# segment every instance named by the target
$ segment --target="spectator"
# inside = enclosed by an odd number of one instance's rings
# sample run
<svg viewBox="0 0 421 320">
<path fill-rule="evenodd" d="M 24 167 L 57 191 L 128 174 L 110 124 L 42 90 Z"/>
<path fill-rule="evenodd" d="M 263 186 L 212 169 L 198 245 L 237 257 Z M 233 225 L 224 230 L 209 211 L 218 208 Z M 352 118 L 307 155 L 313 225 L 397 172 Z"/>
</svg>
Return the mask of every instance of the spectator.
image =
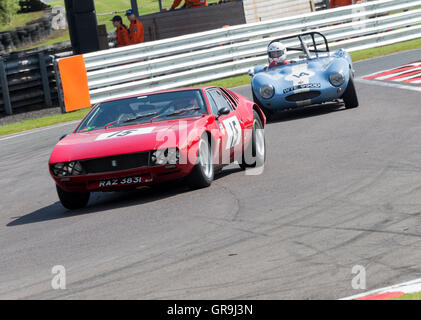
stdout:
<svg viewBox="0 0 421 320">
<path fill-rule="evenodd" d="M 126 11 L 126 15 L 128 19 L 130 22 L 129 32 L 130 38 L 130 44 L 134 44 L 143 43 L 144 41 L 144 29 L 143 25 L 140 21 L 135 15 L 133 11 L 133 10 L 130 9 Z"/>
<path fill-rule="evenodd" d="M 208 6 L 207 0 L 185 0 L 185 2 L 182 8 L 191 8 Z M 178 7 L 181 2 L 181 0 L 174 0 L 173 4 L 172 4 L 171 8 L 167 9 L 168 10 L 173 10 L 177 7 Z"/>
<path fill-rule="evenodd" d="M 121 16 L 117 15 L 118 16 L 114 16 L 112 20 L 114 27 L 116 27 L 116 47 L 121 47 L 126 46 L 130 44 L 129 31 L 127 27 L 122 23 L 122 19 Z"/>
</svg>

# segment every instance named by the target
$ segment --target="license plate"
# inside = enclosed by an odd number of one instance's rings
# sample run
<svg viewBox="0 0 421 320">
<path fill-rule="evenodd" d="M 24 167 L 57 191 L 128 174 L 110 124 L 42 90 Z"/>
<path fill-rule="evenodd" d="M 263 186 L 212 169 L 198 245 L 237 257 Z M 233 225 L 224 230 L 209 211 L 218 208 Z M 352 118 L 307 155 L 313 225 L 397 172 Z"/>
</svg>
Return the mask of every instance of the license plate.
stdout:
<svg viewBox="0 0 421 320">
<path fill-rule="evenodd" d="M 141 177 L 127 177 L 125 178 L 118 178 L 101 181 L 99 183 L 99 187 L 108 187 L 115 186 L 128 185 L 141 183 L 143 182 Z"/>
</svg>

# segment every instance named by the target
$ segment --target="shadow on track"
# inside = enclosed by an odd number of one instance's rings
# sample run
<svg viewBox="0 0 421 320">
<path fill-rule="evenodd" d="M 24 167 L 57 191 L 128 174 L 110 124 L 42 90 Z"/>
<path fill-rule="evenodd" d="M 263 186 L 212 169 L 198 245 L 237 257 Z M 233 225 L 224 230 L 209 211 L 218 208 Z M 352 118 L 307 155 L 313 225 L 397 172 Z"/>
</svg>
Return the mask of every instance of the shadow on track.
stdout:
<svg viewBox="0 0 421 320">
<path fill-rule="evenodd" d="M 63 207 L 58 201 L 52 204 L 16 218 L 16 219 L 6 225 L 9 227 L 16 226 L 58 219 L 67 218 L 78 215 L 91 214 L 116 209 L 121 209 L 127 207 L 153 202 L 192 191 L 182 180 L 179 180 L 138 190 L 104 193 L 93 193 L 87 207 L 82 209 L 71 211 Z M 215 181 L 230 174 L 242 171 L 239 167 L 231 168 L 230 167 L 223 170 L 215 176 Z"/>
<path fill-rule="evenodd" d="M 344 104 L 340 102 L 331 102 L 325 104 L 299 108 L 287 111 L 279 112 L 275 113 L 267 123 L 274 123 L 290 121 L 311 117 L 320 116 L 334 112 L 345 111 Z"/>
</svg>

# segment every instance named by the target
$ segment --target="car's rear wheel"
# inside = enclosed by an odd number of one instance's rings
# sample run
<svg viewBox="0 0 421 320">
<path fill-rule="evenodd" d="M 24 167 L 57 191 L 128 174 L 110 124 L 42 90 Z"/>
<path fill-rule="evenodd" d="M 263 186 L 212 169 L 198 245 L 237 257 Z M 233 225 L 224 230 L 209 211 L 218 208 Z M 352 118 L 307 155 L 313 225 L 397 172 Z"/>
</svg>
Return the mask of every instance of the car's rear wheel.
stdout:
<svg viewBox="0 0 421 320">
<path fill-rule="evenodd" d="M 253 100 L 255 104 L 259 106 L 259 107 L 263 112 L 268 120 L 270 120 L 273 115 L 274 115 L 275 111 L 269 109 L 263 106 L 257 98 L 253 90 L 253 88 L 251 88 L 251 89 L 253 96 Z"/>
<path fill-rule="evenodd" d="M 90 196 L 90 192 L 67 192 L 57 185 L 56 184 L 57 193 L 61 203 L 65 208 L 72 210 L 83 208 L 86 206 L 89 200 Z"/>
<path fill-rule="evenodd" d="M 252 138 L 247 148 L 244 152 L 242 156 L 242 160 L 239 166 L 244 170 L 247 168 L 261 167 L 264 165 L 266 158 L 266 147 L 264 129 L 260 118 L 257 112 L 253 109 L 253 116 L 254 120 L 252 132 Z"/>
<path fill-rule="evenodd" d="M 203 134 L 199 142 L 198 157 L 195 165 L 187 180 L 188 185 L 193 189 L 197 189 L 206 187 L 210 186 L 214 178 L 215 170 L 214 172 L 213 156 L 211 147 L 209 141 L 207 134 Z"/>
<path fill-rule="evenodd" d="M 354 83 L 352 75 L 350 74 L 348 85 L 342 97 L 343 100 L 347 109 L 355 108 L 359 106 L 359 103 Z"/>
</svg>

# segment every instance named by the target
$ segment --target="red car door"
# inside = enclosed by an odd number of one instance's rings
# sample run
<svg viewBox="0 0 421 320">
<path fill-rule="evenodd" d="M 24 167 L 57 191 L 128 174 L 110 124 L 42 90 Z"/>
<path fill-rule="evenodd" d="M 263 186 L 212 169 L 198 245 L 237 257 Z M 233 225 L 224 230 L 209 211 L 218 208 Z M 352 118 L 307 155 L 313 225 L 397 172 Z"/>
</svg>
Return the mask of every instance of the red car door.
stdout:
<svg viewBox="0 0 421 320">
<path fill-rule="evenodd" d="M 219 88 L 211 88 L 206 91 L 209 102 L 211 106 L 212 112 L 215 116 L 220 130 L 220 134 L 221 142 L 220 151 L 223 163 L 226 164 L 230 161 L 240 157 L 242 154 L 242 140 L 244 128 L 244 125 L 238 112 L 233 104 Z M 224 109 L 228 109 L 230 113 L 219 115 L 219 112 Z"/>
</svg>

